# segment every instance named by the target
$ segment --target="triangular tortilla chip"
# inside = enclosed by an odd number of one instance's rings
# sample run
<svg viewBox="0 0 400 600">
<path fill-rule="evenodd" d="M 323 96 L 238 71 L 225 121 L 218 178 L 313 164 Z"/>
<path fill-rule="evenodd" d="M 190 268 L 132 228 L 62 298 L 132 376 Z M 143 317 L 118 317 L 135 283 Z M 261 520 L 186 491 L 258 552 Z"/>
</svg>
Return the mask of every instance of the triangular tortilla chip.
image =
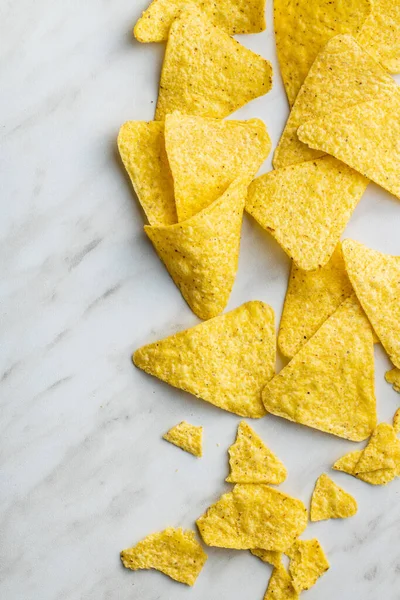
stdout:
<svg viewBox="0 0 400 600">
<path fill-rule="evenodd" d="M 230 473 L 226 481 L 232 483 L 264 483 L 277 485 L 285 481 L 287 474 L 287 470 L 283 464 L 270 449 L 266 446 L 262 440 L 250 426 L 243 420 L 239 425 L 235 443 L 228 450 L 230 458 Z"/>
<path fill-rule="evenodd" d="M 192 586 L 195 582 L 207 559 L 206 554 L 197 540 L 194 531 L 168 528 L 161 532 L 149 535 L 133 547 L 122 551 L 121 558 L 123 565 L 131 570 L 150 569 L 155 569 L 162 572 L 177 581 Z"/>
<path fill-rule="evenodd" d="M 385 373 L 385 378 L 388 383 L 392 384 L 394 390 L 398 393 L 400 393 L 400 369 L 395 368 Z"/>
<path fill-rule="evenodd" d="M 237 273 L 243 213 L 248 181 L 236 180 L 220 198 L 201 212 L 184 222 L 167 226 L 145 226 L 145 230 L 154 247 L 186 301 L 196 315 L 203 319 L 209 319 L 221 313 L 227 305 Z"/>
<path fill-rule="evenodd" d="M 264 562 L 276 567 L 280 566 L 282 562 L 282 554 L 281 552 L 265 550 L 261 549 L 250 549 L 251 553 L 259 558 Z"/>
<path fill-rule="evenodd" d="M 357 501 L 329 478 L 326 474 L 322 474 L 317 481 L 312 497 L 311 504 L 310 518 L 312 522 L 334 518 L 347 518 L 357 514 Z"/>
<path fill-rule="evenodd" d="M 400 73 L 400 5 L 398 0 L 374 0 L 371 14 L 366 20 L 358 37 L 359 43 L 379 62 L 391 73 Z"/>
<path fill-rule="evenodd" d="M 396 473 L 394 469 L 382 469 L 370 472 L 356 474 L 356 467 L 364 451 L 354 451 L 345 455 L 335 462 L 332 469 L 347 473 L 359 479 L 372 485 L 385 485 L 391 481 L 396 477 Z"/>
<path fill-rule="evenodd" d="M 203 430 L 202 426 L 196 427 L 184 421 L 179 424 L 171 428 L 167 433 L 163 435 L 163 439 L 175 445 L 185 451 L 192 454 L 197 457 L 202 457 L 202 440 Z"/>
<path fill-rule="evenodd" d="M 169 163 L 173 174 L 176 206 L 179 222 L 189 218 L 202 210 L 219 197 L 234 180 L 243 175 L 252 179 L 270 152 L 271 142 L 265 125 L 259 118 L 246 121 L 223 120 L 183 115 L 178 112 L 166 116 L 165 129 L 165 140 Z"/>
<path fill-rule="evenodd" d="M 265 600 L 298 600 L 299 596 L 294 587 L 291 576 L 288 573 L 283 565 L 279 565 L 278 567 L 275 567 L 272 573 L 264 599 Z"/>
<path fill-rule="evenodd" d="M 297 133 L 298 127 L 307 121 L 328 115 L 335 110 L 340 110 L 358 103 L 372 99 L 385 90 L 392 91 L 396 90 L 396 85 L 392 78 L 368 53 L 363 50 L 350 35 L 337 36 L 328 42 L 324 49 L 317 57 L 298 95 L 275 153 L 273 163 L 275 168 L 280 168 L 293 164 L 321 157 L 325 152 L 311 149 L 299 140 Z"/>
<path fill-rule="evenodd" d="M 244 549 L 262 548 L 275 551 L 285 551 L 304 530 L 307 524 L 307 509 L 301 501 L 262 484 L 237 484 L 232 491 L 224 495 L 214 504 L 196 522 L 204 542 L 208 545 L 227 548 Z"/>
<path fill-rule="evenodd" d="M 121 127 L 118 138 L 118 147 L 122 160 L 131 180 L 132 184 L 148 220 L 151 225 L 169 225 L 177 222 L 177 217 L 174 196 L 173 181 L 165 149 L 164 130 L 164 122 L 147 122 L 131 121 L 126 123 Z"/>
<path fill-rule="evenodd" d="M 400 474 L 400 441 L 397 437 L 393 426 L 386 423 L 380 423 L 374 431 L 355 468 L 355 474 L 370 472 L 382 469 L 393 469 Z"/>
<path fill-rule="evenodd" d="M 337 310 L 320 328 L 307 344 L 303 346 L 286 367 L 267 384 L 261 396 L 267 411 L 292 421 L 354 441 L 361 441 L 370 436 L 376 424 L 376 405 L 374 383 L 374 356 L 372 331 L 368 321 L 354 295 L 345 301 Z"/>
<path fill-rule="evenodd" d="M 330 259 L 346 225 L 366 188 L 368 181 L 364 178 L 333 158 L 326 156 L 321 159 L 307 162 L 270 172 L 254 180 L 250 186 L 245 208 L 258 222 L 261 226 L 272 234 L 285 251 L 294 261 L 298 267 L 304 270 L 314 270 L 326 264 Z"/>
<path fill-rule="evenodd" d="M 298 129 L 298 136 L 301 141 L 312 147 L 334 156 L 396 196 L 400 198 L 400 92 L 396 90 L 390 94 L 382 95 L 375 99 L 346 109 L 340 112 L 330 112 L 321 118 L 307 122 Z"/>
<path fill-rule="evenodd" d="M 330 567 L 329 563 L 323 549 L 318 540 L 314 538 L 310 540 L 297 540 L 286 552 L 290 559 L 289 572 L 292 578 L 294 588 L 299 593 L 314 586 L 317 581 Z"/>
<path fill-rule="evenodd" d="M 328 263 L 324 266 L 315 271 L 306 271 L 299 269 L 293 262 L 287 290 L 284 307 L 280 324 L 278 339 L 279 348 L 284 356 L 292 358 L 299 350 L 314 334 L 325 321 L 331 316 L 344 300 L 353 293 L 352 287 L 346 271 L 341 249 L 341 243 L 339 242 Z"/>
<path fill-rule="evenodd" d="M 218 0 L 218 4 L 213 0 L 191 0 L 190 3 L 199 7 L 216 26 L 222 29 L 231 35 L 258 33 L 265 30 L 266 26 L 265 19 L 265 6 L 266 0 Z M 141 42 L 159 42 L 167 40 L 170 27 L 183 8 L 189 4 L 188 0 L 154 0 L 143 14 L 134 27 L 134 36 Z"/>
<path fill-rule="evenodd" d="M 346 239 L 343 243 L 343 254 L 348 274 L 356 294 L 372 325 L 378 337 L 395 366 L 400 368 L 400 256 L 392 256 L 370 249 L 358 242 Z"/>
<path fill-rule="evenodd" d="M 399 408 L 394 415 L 393 420 L 393 426 L 394 430 L 398 435 L 400 432 L 400 408 Z"/>
<path fill-rule="evenodd" d="M 271 308 L 261 302 L 254 301 L 247 303 L 228 313 L 148 346 L 142 348 L 135 352 L 133 359 L 136 366 L 177 388 L 187 391 L 219 407 L 244 417 L 260 418 L 266 414 L 261 399 L 261 390 L 274 375 L 276 354 L 275 341 L 274 314 Z"/>
<path fill-rule="evenodd" d="M 164 120 L 167 114 L 179 109 L 183 113 L 210 117 L 223 118 L 254 99 L 269 92 L 272 86 L 272 68 L 269 62 L 243 46 L 223 31 L 215 27 L 200 11 L 188 8 L 184 10 L 171 26 L 162 69 L 159 94 L 155 120 Z"/>
<path fill-rule="evenodd" d="M 345 2 L 338 0 L 327 2 L 323 0 L 315 0 L 311 3 L 307 0 L 274 0 L 274 23 L 277 51 L 280 68 L 284 85 L 290 105 L 293 105 L 300 88 L 308 73 L 316 57 L 330 39 L 337 34 L 346 34 L 357 35 L 371 11 L 371 0 L 349 0 Z"/>
</svg>

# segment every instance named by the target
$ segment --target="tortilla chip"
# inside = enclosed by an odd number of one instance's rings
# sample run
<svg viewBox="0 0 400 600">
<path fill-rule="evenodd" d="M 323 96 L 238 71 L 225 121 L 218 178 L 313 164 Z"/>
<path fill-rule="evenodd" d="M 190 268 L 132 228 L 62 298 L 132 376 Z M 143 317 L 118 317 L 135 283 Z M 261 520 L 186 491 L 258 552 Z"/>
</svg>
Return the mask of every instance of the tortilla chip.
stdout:
<svg viewBox="0 0 400 600">
<path fill-rule="evenodd" d="M 358 242 L 346 239 L 343 243 L 343 254 L 348 274 L 355 292 L 377 335 L 396 368 L 400 366 L 400 257 L 392 256 L 370 249 Z"/>
<path fill-rule="evenodd" d="M 359 479 L 372 485 L 385 485 L 391 481 L 396 477 L 395 469 L 380 469 L 375 471 L 356 474 L 356 467 L 362 455 L 363 451 L 355 451 L 345 455 L 337 461 L 335 463 L 332 468 L 349 474 Z"/>
<path fill-rule="evenodd" d="M 392 94 L 382 95 L 371 101 L 356 105 L 340 112 L 331 112 L 320 119 L 312 120 L 298 128 L 298 138 L 312 147 L 334 156 L 373 181 L 400 199 L 400 147 L 398 142 L 400 137 L 400 94 L 397 90 Z"/>
<path fill-rule="evenodd" d="M 192 328 L 140 349 L 135 352 L 133 359 L 136 366 L 177 388 L 187 391 L 219 407 L 241 416 L 257 418 L 264 416 L 266 412 L 261 401 L 261 391 L 264 386 L 274 375 L 276 354 L 275 340 L 274 313 L 271 307 L 258 301 L 249 302 L 226 314 Z"/>
<path fill-rule="evenodd" d="M 164 120 L 167 114 L 177 110 L 187 114 L 195 114 L 206 117 L 223 118 L 254 99 L 269 92 L 272 86 L 272 68 L 269 62 L 243 46 L 223 31 L 213 26 L 209 20 L 198 10 L 189 8 L 184 10 L 171 26 L 161 76 L 159 95 L 156 112 L 156 120 Z"/>
<path fill-rule="evenodd" d="M 135 191 L 150 224 L 155 225 L 169 225 L 177 222 L 177 217 L 174 196 L 173 181 L 165 149 L 164 130 L 164 123 L 155 121 L 149 122 L 129 121 L 121 127 L 118 137 L 118 146 L 121 158 L 128 173 Z"/>
<path fill-rule="evenodd" d="M 366 19 L 371 14 L 371 5 L 370 0 L 351 0 L 344 2 L 337 0 L 330 2 L 323 0 L 315 0 L 311 2 L 304 0 L 274 0 L 274 24 L 278 58 L 284 85 L 290 105 L 293 105 L 297 95 L 316 57 L 330 39 L 338 34 L 347 34 L 356 35 L 361 29 Z"/>
<path fill-rule="evenodd" d="M 339 111 L 349 106 L 372 99 L 384 91 L 394 91 L 397 87 L 391 76 L 366 52 L 359 45 L 351 36 L 341 35 L 330 40 L 314 62 L 306 79 L 298 95 L 275 153 L 273 162 L 274 168 L 281 168 L 293 164 L 321 157 L 326 152 L 319 150 L 311 149 L 298 138 L 297 131 L 300 125 L 312 119 L 322 118 L 330 115 L 332 111 Z"/>
<path fill-rule="evenodd" d="M 394 430 L 398 435 L 400 432 L 400 407 L 396 412 L 393 418 L 393 426 Z"/>
<path fill-rule="evenodd" d="M 122 551 L 121 558 L 124 567 L 134 570 L 147 569 L 155 569 L 162 572 L 177 581 L 192 586 L 195 582 L 207 559 L 206 554 L 197 540 L 193 531 L 189 530 L 168 528 L 161 532 L 149 535 L 133 547 Z"/>
<path fill-rule="evenodd" d="M 160 258 L 191 309 L 200 319 L 208 319 L 219 315 L 227 305 L 237 273 L 243 213 L 248 181 L 236 180 L 219 199 L 198 214 L 183 222 L 167 226 L 145 226 L 145 230 Z"/>
<path fill-rule="evenodd" d="M 289 571 L 293 582 L 293 586 L 298 593 L 309 589 L 314 586 L 317 581 L 330 567 L 329 563 L 321 545 L 316 538 L 309 540 L 297 540 L 290 549 L 286 552 L 290 559 Z"/>
<path fill-rule="evenodd" d="M 219 120 L 200 117 L 183 115 L 177 112 L 166 117 L 165 130 L 166 146 L 168 157 L 174 180 L 175 198 L 179 222 L 189 218 L 202 210 L 218 198 L 235 179 L 242 176 L 252 179 L 270 152 L 271 142 L 264 123 L 258 119 L 247 121 Z"/>
<path fill-rule="evenodd" d="M 394 368 L 393 369 L 385 373 L 385 378 L 388 383 L 392 384 L 394 390 L 398 393 L 400 393 L 400 369 Z"/>
<path fill-rule="evenodd" d="M 264 562 L 276 567 L 280 567 L 282 560 L 282 552 L 272 551 L 260 549 L 250 549 L 251 553 L 259 558 Z"/>
<path fill-rule="evenodd" d="M 391 73 L 400 73 L 400 5 L 398 0 L 374 0 L 371 14 L 366 20 L 358 37 L 359 43 L 384 67 Z"/>
<path fill-rule="evenodd" d="M 341 249 L 341 243 L 339 241 L 328 263 L 323 267 L 315 271 L 304 271 L 300 269 L 293 263 L 289 279 L 285 302 L 279 330 L 278 343 L 280 350 L 284 356 L 292 358 L 299 350 L 314 334 L 325 321 L 329 318 L 345 299 L 353 293 L 352 287 L 346 272 Z"/>
<path fill-rule="evenodd" d="M 274 568 L 272 575 L 270 579 L 266 593 L 263 600 L 298 600 L 299 596 L 294 587 L 291 577 L 287 572 L 283 565 Z"/>
<path fill-rule="evenodd" d="M 231 35 L 258 33 L 265 30 L 266 26 L 265 17 L 265 0 L 219 0 L 217 4 L 212 0 L 191 0 L 191 4 L 194 4 L 206 14 L 213 24 Z M 159 42 L 167 40 L 170 27 L 183 8 L 188 4 L 188 0 L 154 0 L 144 12 L 134 27 L 134 35 L 139 42 Z"/>
<path fill-rule="evenodd" d="M 205 543 L 210 546 L 239 549 L 263 549 L 275 551 L 285 551 L 304 530 L 307 525 L 307 509 L 301 501 L 262 484 L 236 484 L 232 492 L 222 495 L 220 499 L 208 509 L 204 515 L 197 520 L 197 525 Z"/>
<path fill-rule="evenodd" d="M 261 483 L 277 485 L 285 481 L 287 474 L 287 470 L 283 464 L 270 449 L 266 446 L 262 440 L 250 426 L 243 420 L 238 427 L 237 437 L 235 443 L 228 449 L 230 460 L 230 473 L 226 481 L 232 483 Z"/>
<path fill-rule="evenodd" d="M 364 450 L 355 468 L 355 473 L 357 474 L 374 471 L 382 469 L 393 469 L 400 474 L 400 441 L 397 437 L 394 428 L 390 425 L 386 423 L 380 423 L 375 429 L 367 446 Z"/>
<path fill-rule="evenodd" d="M 162 438 L 185 451 L 192 454 L 197 457 L 202 457 L 202 446 L 203 428 L 194 426 L 184 421 L 169 430 Z"/>
<path fill-rule="evenodd" d="M 358 509 L 356 500 L 349 494 L 342 489 L 325 474 L 322 474 L 318 479 L 312 496 L 311 505 L 311 522 L 335 518 L 347 518 L 356 514 Z"/>
</svg>

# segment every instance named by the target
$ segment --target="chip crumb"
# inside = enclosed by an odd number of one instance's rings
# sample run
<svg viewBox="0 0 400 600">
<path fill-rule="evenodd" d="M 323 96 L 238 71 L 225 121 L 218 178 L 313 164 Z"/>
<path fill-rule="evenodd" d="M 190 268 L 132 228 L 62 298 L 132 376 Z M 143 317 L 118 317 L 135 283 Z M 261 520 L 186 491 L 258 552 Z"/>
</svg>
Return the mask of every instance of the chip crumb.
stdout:
<svg viewBox="0 0 400 600">
<path fill-rule="evenodd" d="M 356 514 L 358 509 L 356 500 L 351 495 L 346 492 L 333 481 L 326 474 L 322 474 L 318 479 L 316 483 L 311 502 L 310 520 L 314 522 L 322 520 L 341 518 L 347 518 Z"/>
<path fill-rule="evenodd" d="M 400 432 L 400 408 L 399 408 L 394 415 L 393 420 L 393 426 L 394 430 L 398 435 Z"/>
<path fill-rule="evenodd" d="M 386 372 L 385 377 L 386 381 L 390 384 L 392 384 L 394 390 L 398 393 L 400 393 L 400 369 L 396 368 L 393 368 L 393 369 Z"/>
<path fill-rule="evenodd" d="M 203 428 L 201 426 L 197 427 L 190 424 L 183 420 L 181 423 L 171 428 L 167 433 L 163 435 L 163 439 L 177 446 L 183 450 L 197 457 L 202 457 Z"/>
</svg>

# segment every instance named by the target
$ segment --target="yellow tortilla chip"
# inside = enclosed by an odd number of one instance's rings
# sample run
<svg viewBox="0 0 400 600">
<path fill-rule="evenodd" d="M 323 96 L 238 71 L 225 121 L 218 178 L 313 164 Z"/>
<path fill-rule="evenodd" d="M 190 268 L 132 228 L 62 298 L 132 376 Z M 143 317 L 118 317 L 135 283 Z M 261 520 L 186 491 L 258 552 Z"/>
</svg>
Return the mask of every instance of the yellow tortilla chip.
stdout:
<svg viewBox="0 0 400 600">
<path fill-rule="evenodd" d="M 336 461 L 332 468 L 349 474 L 359 479 L 372 485 L 385 485 L 391 481 L 396 477 L 395 469 L 380 469 L 375 471 L 356 474 L 356 467 L 362 455 L 363 451 L 355 451 L 345 455 Z"/>
<path fill-rule="evenodd" d="M 121 127 L 118 138 L 118 146 L 120 155 L 142 207 L 151 225 L 168 225 L 177 222 L 177 217 L 174 196 L 173 181 L 165 149 L 164 130 L 164 122 L 147 122 L 131 121 L 126 123 Z"/>
<path fill-rule="evenodd" d="M 357 475 L 361 473 L 370 472 L 382 469 L 393 469 L 400 474 L 400 441 L 397 437 L 394 428 L 390 425 L 386 423 L 380 423 L 374 431 L 355 468 L 355 472 Z"/>
<path fill-rule="evenodd" d="M 274 313 L 270 306 L 254 300 L 224 315 L 140 349 L 133 356 L 134 364 L 138 367 L 175 387 L 185 390 L 219 407 L 241 416 L 257 418 L 264 416 L 266 412 L 261 401 L 261 391 L 264 386 L 274 375 L 276 354 L 275 340 Z"/>
<path fill-rule="evenodd" d="M 385 378 L 388 383 L 392 384 L 394 390 L 398 393 L 400 393 L 400 369 L 395 368 L 385 373 Z"/>
<path fill-rule="evenodd" d="M 332 111 L 338 111 L 355 104 L 369 100 L 377 96 L 384 91 L 394 91 L 397 87 L 391 76 L 366 52 L 359 45 L 350 35 L 341 35 L 330 40 L 315 60 L 305 81 L 298 95 L 274 155 L 273 165 L 277 169 L 293 164 L 321 157 L 325 152 L 320 150 L 311 149 L 298 138 L 297 131 L 302 124 L 312 119 L 322 118 L 330 115 Z"/>
<path fill-rule="evenodd" d="M 172 115 L 167 115 L 165 125 L 165 140 L 168 157 L 174 180 L 175 198 L 179 222 L 189 218 L 202 210 L 219 197 L 234 180 L 242 176 L 252 179 L 270 152 L 271 142 L 264 123 L 259 118 L 246 121 L 223 120 L 184 115 L 175 111 Z"/>
<path fill-rule="evenodd" d="M 392 256 L 370 249 L 358 242 L 346 239 L 343 243 L 343 253 L 348 274 L 355 292 L 377 335 L 396 368 L 400 366 L 400 256 Z"/>
<path fill-rule="evenodd" d="M 394 430 L 398 435 L 400 432 L 400 407 L 396 412 L 393 418 L 393 426 Z"/>
<path fill-rule="evenodd" d="M 310 517 L 312 522 L 334 518 L 347 518 L 356 514 L 358 509 L 356 500 L 349 494 L 342 489 L 325 474 L 322 474 L 317 481 L 312 497 Z"/>
<path fill-rule="evenodd" d="M 121 552 L 121 559 L 124 566 L 132 570 L 149 569 L 155 569 L 162 572 L 177 581 L 192 586 L 195 582 L 207 559 L 206 554 L 197 540 L 194 531 L 168 528 L 161 532 L 149 535 L 135 546 Z"/>
<path fill-rule="evenodd" d="M 232 483 L 261 483 L 277 485 L 285 481 L 287 474 L 287 470 L 283 464 L 270 449 L 266 446 L 262 440 L 250 426 L 243 420 L 239 425 L 235 443 L 228 450 L 229 453 L 230 473 L 226 481 Z"/>
<path fill-rule="evenodd" d="M 282 552 L 272 551 L 260 549 L 250 549 L 251 553 L 259 558 L 264 562 L 276 567 L 280 567 L 282 560 Z"/>
<path fill-rule="evenodd" d="M 293 545 L 286 553 L 290 557 L 289 572 L 292 578 L 294 588 L 299 593 L 314 586 L 317 581 L 330 567 L 329 563 L 321 545 L 316 538 L 309 540 L 297 540 Z"/>
<path fill-rule="evenodd" d="M 292 358 L 299 350 L 314 334 L 325 321 L 329 318 L 345 299 L 353 293 L 352 287 L 346 271 L 341 249 L 341 244 L 339 241 L 328 263 L 324 266 L 315 271 L 305 271 L 298 268 L 293 262 L 287 290 L 284 307 L 279 329 L 278 344 L 283 355 Z"/>
<path fill-rule="evenodd" d="M 298 600 L 299 596 L 294 587 L 291 577 L 287 572 L 283 565 L 274 568 L 272 575 L 270 579 L 266 593 L 263 600 Z"/>
<path fill-rule="evenodd" d="M 348 167 L 331 157 L 326 156 L 321 159 L 306 162 L 270 172 L 256 179 L 251 183 L 246 203 L 246 211 L 250 213 L 264 229 L 268 230 L 301 270 L 313 271 L 327 264 L 352 214 L 367 186 L 368 181 Z"/>
<path fill-rule="evenodd" d="M 304 530 L 307 524 L 307 509 L 301 501 L 262 484 L 236 484 L 232 492 L 222 495 L 220 499 L 208 509 L 204 515 L 197 520 L 197 525 L 204 541 L 207 545 L 227 548 L 244 549 L 252 549 L 257 548 L 276 551 L 285 551 Z"/>
<path fill-rule="evenodd" d="M 219 315 L 227 305 L 237 273 L 243 213 L 248 181 L 236 180 L 221 197 L 201 212 L 181 223 L 167 226 L 145 226 L 145 230 L 155 249 L 187 303 L 196 315 L 202 319 L 208 319 Z"/>
<path fill-rule="evenodd" d="M 357 35 L 371 11 L 371 0 L 349 0 L 345 2 L 334 0 L 330 2 L 323 0 L 314 0 L 310 2 L 306 0 L 274 0 L 274 24 L 278 58 L 284 85 L 290 105 L 293 105 L 300 88 L 308 73 L 316 57 L 330 39 L 338 34 L 346 34 Z"/>
<path fill-rule="evenodd" d="M 269 62 L 246 48 L 223 31 L 217 28 L 197 9 L 184 9 L 171 26 L 162 69 L 159 94 L 155 120 L 164 120 L 167 114 L 179 109 L 183 113 L 210 117 L 223 118 L 254 99 L 269 92 L 272 86 L 272 68 Z"/>
<path fill-rule="evenodd" d="M 203 430 L 202 426 L 196 427 L 184 421 L 169 430 L 163 437 L 163 439 L 177 446 L 183 450 L 197 457 L 202 457 L 202 442 Z"/>
<path fill-rule="evenodd" d="M 371 13 L 365 22 L 358 37 L 359 43 L 379 62 L 391 73 L 400 73 L 400 5 L 398 0 L 374 0 Z"/>
<path fill-rule="evenodd" d="M 320 119 L 312 120 L 299 127 L 298 132 L 299 139 L 313 148 L 320 150 L 334 156 L 396 196 L 400 199 L 400 149 L 398 141 L 400 137 L 400 93 L 396 90 L 391 94 L 382 95 L 371 101 L 356 105 L 340 112 L 331 112 Z"/>
<path fill-rule="evenodd" d="M 265 0 L 218 0 L 218 4 L 213 0 L 191 0 L 190 3 L 195 5 L 204 12 L 214 25 L 232 35 L 258 33 L 265 30 L 266 26 L 265 17 Z M 188 0 L 154 0 L 143 14 L 134 27 L 134 36 L 141 42 L 159 42 L 167 40 L 170 27 L 173 22 L 179 15 L 182 9 L 188 5 Z"/>
</svg>

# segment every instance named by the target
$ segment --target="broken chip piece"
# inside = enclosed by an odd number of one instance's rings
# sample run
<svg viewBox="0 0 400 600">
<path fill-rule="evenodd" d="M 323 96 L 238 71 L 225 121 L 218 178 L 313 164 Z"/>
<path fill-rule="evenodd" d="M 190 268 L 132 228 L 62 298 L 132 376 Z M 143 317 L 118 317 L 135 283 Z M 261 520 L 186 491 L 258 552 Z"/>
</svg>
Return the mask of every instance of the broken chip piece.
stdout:
<svg viewBox="0 0 400 600">
<path fill-rule="evenodd" d="M 334 518 L 347 518 L 357 514 L 357 501 L 329 478 L 326 474 L 322 474 L 318 479 L 312 496 L 310 516 L 312 522 Z"/>
<path fill-rule="evenodd" d="M 335 470 L 341 471 L 349 474 L 363 481 L 372 485 L 385 485 L 391 481 L 397 476 L 393 469 L 380 469 L 375 471 L 356 474 L 356 467 L 362 455 L 363 451 L 354 451 L 345 455 L 335 462 L 332 468 Z"/>
<path fill-rule="evenodd" d="M 202 457 L 202 442 L 203 430 L 202 426 L 196 427 L 184 421 L 179 424 L 171 428 L 167 433 L 163 435 L 163 439 L 177 446 L 183 450 L 197 457 Z"/>
<path fill-rule="evenodd" d="M 238 427 L 236 442 L 228 449 L 229 455 L 230 473 L 226 481 L 232 483 L 261 483 L 278 485 L 286 479 L 287 473 L 285 466 L 265 444 L 262 440 L 246 422 L 242 421 Z"/>
<path fill-rule="evenodd" d="M 260 56 L 246 48 L 223 31 L 213 26 L 206 16 L 193 7 L 184 9 L 171 26 L 162 69 L 155 120 L 164 120 L 167 114 L 179 109 L 183 113 L 211 117 L 222 118 L 230 114 L 250 101 L 269 92 L 272 86 L 272 65 Z"/>
<path fill-rule="evenodd" d="M 176 207 L 179 222 L 189 218 L 204 209 L 224 193 L 229 185 L 236 179 L 243 176 L 251 180 L 256 174 L 259 168 L 270 152 L 271 142 L 265 124 L 259 119 L 244 121 L 224 120 L 185 115 L 176 111 L 171 115 L 167 115 L 165 123 L 165 141 L 169 164 L 173 175 Z"/>
<path fill-rule="evenodd" d="M 204 542 L 210 546 L 240 549 L 263 549 L 277 551 L 285 551 L 304 530 L 307 524 L 307 510 L 302 502 L 264 484 L 236 484 L 232 492 L 225 494 L 214 504 L 196 522 Z"/>
<path fill-rule="evenodd" d="M 264 562 L 276 567 L 280 567 L 282 560 L 282 552 L 265 550 L 261 549 L 250 549 L 251 553 L 259 558 Z"/>
<path fill-rule="evenodd" d="M 286 367 L 267 384 L 262 393 L 262 398 L 267 411 L 292 421 L 354 441 L 361 441 L 370 436 L 376 424 L 376 405 L 374 383 L 374 356 L 372 328 L 354 295 L 345 301 L 293 358 Z"/>
<path fill-rule="evenodd" d="M 293 582 L 291 577 L 282 564 L 280 564 L 274 568 L 268 586 L 264 599 L 265 600 L 298 600 L 299 596 L 293 585 Z"/>
<path fill-rule="evenodd" d="M 241 416 L 257 418 L 264 416 L 266 412 L 261 400 L 261 390 L 272 377 L 275 371 L 276 345 L 275 339 L 274 314 L 272 308 L 260 301 L 249 302 L 230 312 L 160 341 L 137 350 L 133 357 L 134 365 L 175 387 L 185 390 L 219 407 Z"/>
<path fill-rule="evenodd" d="M 400 433 L 400 408 L 399 408 L 394 415 L 393 420 L 393 428 L 397 435 L 398 434 Z"/>
<path fill-rule="evenodd" d="M 124 566 L 132 570 L 149 569 L 155 569 L 162 572 L 177 581 L 192 586 L 195 582 L 207 559 L 206 554 L 197 540 L 193 531 L 189 530 L 168 528 L 161 532 L 149 535 L 135 546 L 121 552 L 121 559 Z"/>
<path fill-rule="evenodd" d="M 385 373 L 385 378 L 388 383 L 392 384 L 394 390 L 398 393 L 400 393 L 400 369 L 396 368 L 393 368 L 393 369 Z"/>
<path fill-rule="evenodd" d="M 298 593 L 309 589 L 314 586 L 317 581 L 330 567 L 329 563 L 321 545 L 316 538 L 308 540 L 296 540 L 294 544 L 286 552 L 290 559 L 289 572 L 292 578 L 293 585 Z"/>
<path fill-rule="evenodd" d="M 379 62 L 391 73 L 400 73 L 400 5 L 398 0 L 374 0 L 372 7 L 372 11 L 365 21 L 358 36 L 359 43 Z"/>
<path fill-rule="evenodd" d="M 357 475 L 384 469 L 393 469 L 398 474 L 400 474 L 400 442 L 392 425 L 385 423 L 380 423 L 375 429 L 366 447 L 362 453 L 358 462 L 355 467 L 355 474 Z"/>
</svg>

